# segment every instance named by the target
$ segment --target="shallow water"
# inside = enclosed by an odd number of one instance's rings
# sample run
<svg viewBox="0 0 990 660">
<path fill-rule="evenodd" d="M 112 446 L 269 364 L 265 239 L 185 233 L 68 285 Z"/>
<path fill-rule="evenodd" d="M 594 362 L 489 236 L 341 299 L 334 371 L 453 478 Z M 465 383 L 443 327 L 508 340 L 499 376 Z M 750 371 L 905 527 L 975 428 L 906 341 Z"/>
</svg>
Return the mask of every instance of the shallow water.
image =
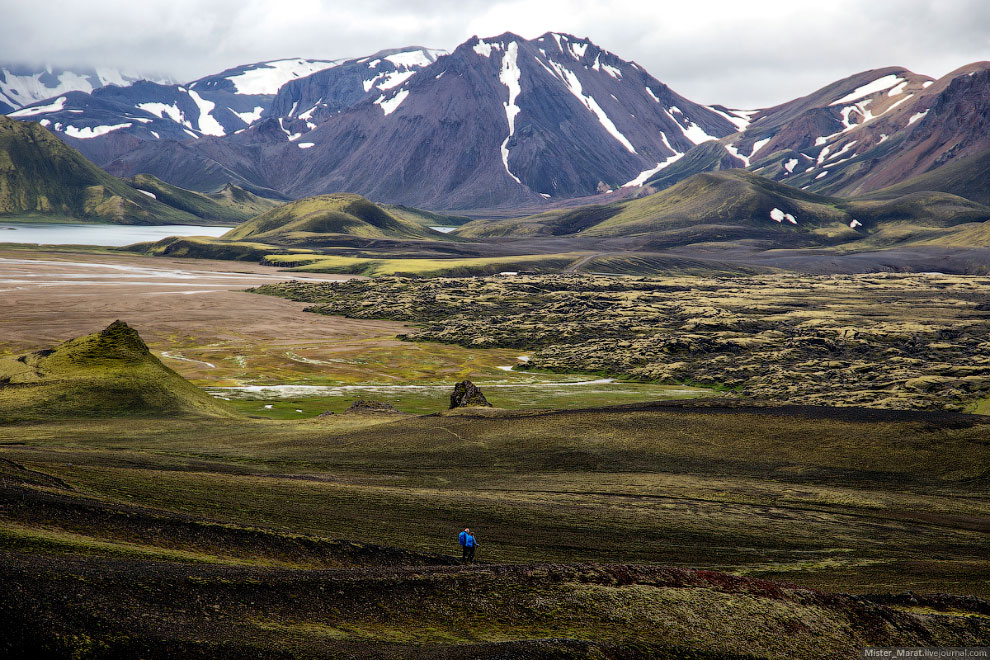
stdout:
<svg viewBox="0 0 990 660">
<path fill-rule="evenodd" d="M 391 404 L 403 412 L 422 414 L 436 412 L 447 408 L 453 383 L 419 385 L 351 385 L 329 386 L 303 385 L 268 385 L 233 387 L 206 387 L 206 392 L 231 402 L 242 412 L 267 416 L 292 417 L 314 416 L 326 410 L 340 413 L 353 402 L 360 399 L 383 401 Z M 569 409 L 702 396 L 710 393 L 701 390 L 646 383 L 631 383 L 605 378 L 589 380 L 535 380 L 527 382 L 498 381 L 476 382 L 493 406 L 510 409 Z"/>
<path fill-rule="evenodd" d="M 142 242 L 155 241 L 171 236 L 201 236 L 218 237 L 233 228 L 228 226 L 201 226 L 179 225 L 138 226 L 132 225 L 11 222 L 0 220 L 0 243 L 32 243 L 52 245 L 88 245 L 116 247 Z"/>
</svg>

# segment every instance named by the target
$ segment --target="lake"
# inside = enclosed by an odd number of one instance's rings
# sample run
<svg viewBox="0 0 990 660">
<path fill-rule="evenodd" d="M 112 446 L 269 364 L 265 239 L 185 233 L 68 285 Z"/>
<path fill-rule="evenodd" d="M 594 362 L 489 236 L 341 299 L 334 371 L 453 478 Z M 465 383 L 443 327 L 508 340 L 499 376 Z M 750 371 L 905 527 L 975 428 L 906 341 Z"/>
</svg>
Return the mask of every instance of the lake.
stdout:
<svg viewBox="0 0 990 660">
<path fill-rule="evenodd" d="M 106 224 L 85 224 L 8 222 L 0 219 L 0 243 L 32 243 L 52 245 L 88 245 L 116 247 L 142 242 L 155 241 L 171 236 L 202 236 L 217 237 L 231 230 L 231 226 L 210 226 L 168 225 L 146 226 Z"/>
</svg>

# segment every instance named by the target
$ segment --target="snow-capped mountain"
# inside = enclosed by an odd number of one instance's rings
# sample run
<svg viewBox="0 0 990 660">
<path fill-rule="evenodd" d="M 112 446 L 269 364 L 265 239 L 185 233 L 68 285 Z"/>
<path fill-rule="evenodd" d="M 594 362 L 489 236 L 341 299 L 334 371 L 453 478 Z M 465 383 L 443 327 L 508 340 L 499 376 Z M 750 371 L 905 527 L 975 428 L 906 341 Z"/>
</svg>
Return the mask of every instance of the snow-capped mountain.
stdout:
<svg viewBox="0 0 990 660">
<path fill-rule="evenodd" d="M 124 87 L 140 80 L 151 80 L 165 84 L 172 83 L 165 77 L 144 75 L 107 68 L 89 68 L 69 69 L 7 64 L 0 66 L 0 114 L 7 114 L 23 107 L 73 91 L 88 93 L 98 88 L 108 85 Z"/>
<path fill-rule="evenodd" d="M 938 167 L 947 162 L 990 149 L 990 63 L 980 62 L 963 67 L 938 80 L 895 67 L 868 71 L 843 79 L 801 98 L 753 113 L 747 129 L 720 142 L 734 158 L 734 165 L 806 190 L 829 194 L 850 195 L 876 190 Z M 693 171 L 708 169 L 703 163 Z"/>
<path fill-rule="evenodd" d="M 675 160 L 697 144 L 737 132 L 747 119 L 724 109 L 704 107 L 678 95 L 642 69 L 584 39 L 552 32 L 530 41 L 508 33 L 495 38 L 467 40 L 447 56 L 424 53 L 420 61 L 407 53 L 366 58 L 289 83 L 279 91 L 268 119 L 222 141 L 202 141 L 171 153 L 189 163 L 175 184 L 187 186 L 211 179 L 197 167 L 216 173 L 216 163 L 247 182 L 295 197 L 335 191 L 359 192 L 376 200 L 450 209 L 491 207 L 594 194 L 641 181 L 660 165 Z M 162 158 L 147 145 L 108 166 L 117 175 L 146 170 L 167 179 L 167 173 L 152 169 Z"/>
<path fill-rule="evenodd" d="M 182 85 L 139 82 L 129 86 L 108 86 L 89 92 L 68 92 L 12 112 L 12 117 L 39 121 L 93 161 L 102 166 L 133 150 L 143 141 L 176 140 L 181 141 L 209 136 L 219 137 L 235 133 L 267 116 L 274 100 L 284 103 L 277 95 L 281 88 L 299 79 L 340 69 L 330 77 L 348 81 L 364 92 L 369 88 L 376 92 L 398 77 L 403 79 L 435 58 L 436 52 L 418 48 L 391 51 L 374 66 L 368 67 L 370 58 L 331 61 L 296 59 L 277 60 L 241 66 Z M 284 119 L 301 125 L 303 130 L 315 125 L 311 115 L 319 110 L 316 121 L 325 116 L 327 103 L 314 102 L 309 115 L 301 111 L 288 113 Z M 345 94 L 336 100 L 336 107 L 344 107 L 351 97 Z"/>
<path fill-rule="evenodd" d="M 840 80 L 806 96 L 771 108 L 747 111 L 698 104 L 678 95 L 640 67 L 582 38 L 551 32 L 530 41 L 509 33 L 488 39 L 473 37 L 450 53 L 413 46 L 346 61 L 280 60 L 239 67 L 180 86 L 147 82 L 60 94 L 10 114 L 18 119 L 37 120 L 103 168 L 122 177 L 146 172 L 183 187 L 210 192 L 231 182 L 259 193 L 291 198 L 341 191 L 360 193 L 377 201 L 453 210 L 530 207 L 623 189 L 634 195 L 664 188 L 699 172 L 742 167 L 802 189 L 840 195 L 871 191 L 990 149 L 990 63 L 974 63 L 936 81 L 900 68 L 871 70 Z"/>
</svg>

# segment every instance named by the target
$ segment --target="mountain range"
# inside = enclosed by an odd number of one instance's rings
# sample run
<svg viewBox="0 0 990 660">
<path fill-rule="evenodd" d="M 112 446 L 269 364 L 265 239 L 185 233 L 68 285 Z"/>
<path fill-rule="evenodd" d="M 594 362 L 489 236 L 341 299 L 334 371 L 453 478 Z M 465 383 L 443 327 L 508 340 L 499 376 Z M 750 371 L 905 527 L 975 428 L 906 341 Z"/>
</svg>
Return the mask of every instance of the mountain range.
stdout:
<svg viewBox="0 0 990 660">
<path fill-rule="evenodd" d="M 414 46 L 347 60 L 282 60 L 243 66 L 179 86 L 148 82 L 60 94 L 10 113 L 17 119 L 38 121 L 106 171 L 125 178 L 146 173 L 181 187 L 210 193 L 230 184 L 280 200 L 349 191 L 380 202 L 480 214 L 492 210 L 538 210 L 575 199 L 597 202 L 657 192 L 702 171 L 741 168 L 809 192 L 844 197 L 868 193 L 927 173 L 929 186 L 986 203 L 986 184 L 958 173 L 948 179 L 930 175 L 943 167 L 971 159 L 980 164 L 990 148 L 990 62 L 969 64 L 936 81 L 898 67 L 861 72 L 787 103 L 756 111 L 696 103 L 678 94 L 640 67 L 581 38 L 553 32 L 529 41 L 508 33 L 490 39 L 471 38 L 449 53 Z"/>
</svg>

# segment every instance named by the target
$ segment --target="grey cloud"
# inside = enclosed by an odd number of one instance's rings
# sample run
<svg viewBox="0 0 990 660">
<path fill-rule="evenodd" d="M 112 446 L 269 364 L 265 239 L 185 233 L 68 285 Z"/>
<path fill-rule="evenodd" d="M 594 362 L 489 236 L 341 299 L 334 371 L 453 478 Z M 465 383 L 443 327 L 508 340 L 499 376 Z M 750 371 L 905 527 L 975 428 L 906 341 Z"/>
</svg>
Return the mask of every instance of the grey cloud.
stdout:
<svg viewBox="0 0 990 660">
<path fill-rule="evenodd" d="M 294 56 L 327 59 L 362 56 L 384 48 L 418 45 L 451 49 L 475 32 L 485 37 L 510 30 L 528 38 L 553 29 L 588 37 L 623 58 L 634 60 L 681 94 L 698 101 L 740 107 L 764 107 L 808 93 L 825 84 L 866 69 L 898 65 L 936 77 L 971 61 L 990 58 L 990 4 L 982 0 L 833 0 L 828 3 L 769 0 L 745 3 L 722 0 L 694 0 L 689 3 L 645 3 L 635 0 L 547 0 L 527 3 L 516 0 L 375 0 L 348 3 L 313 0 L 280 3 L 269 0 L 148 0 L 138 3 L 115 0 L 89 0 L 85 3 L 61 3 L 43 12 L 26 3 L 6 7 L 0 30 L 0 61 L 26 61 L 70 65 L 105 65 L 140 71 L 170 74 L 179 80 L 189 80 L 244 63 Z"/>
</svg>

